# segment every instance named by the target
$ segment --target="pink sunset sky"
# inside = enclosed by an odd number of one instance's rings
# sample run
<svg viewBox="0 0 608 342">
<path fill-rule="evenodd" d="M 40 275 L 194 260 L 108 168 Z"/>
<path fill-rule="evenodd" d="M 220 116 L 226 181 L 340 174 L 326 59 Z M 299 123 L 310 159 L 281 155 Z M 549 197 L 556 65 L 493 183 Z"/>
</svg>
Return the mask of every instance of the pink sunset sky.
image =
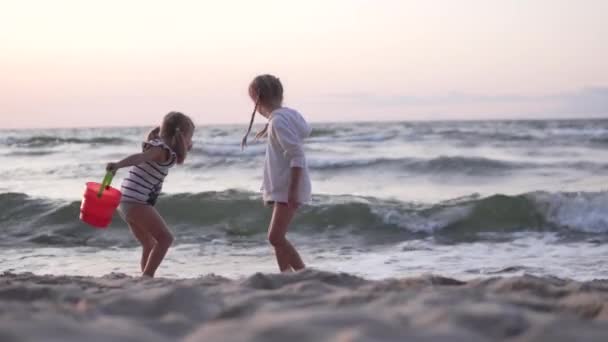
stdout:
<svg viewBox="0 0 608 342">
<path fill-rule="evenodd" d="M 191 115 L 200 124 L 247 122 L 252 105 L 246 94 L 249 81 L 258 73 L 273 73 L 280 77 L 286 89 L 286 105 L 298 108 L 312 121 L 608 117 L 608 0 L 542 0 L 520 1 L 490 0 L 373 0 L 141 1 L 135 0 L 111 1 L 22 1 L 3 1 L 0 5 L 0 128 L 151 125 L 169 110 L 179 110 Z"/>
</svg>

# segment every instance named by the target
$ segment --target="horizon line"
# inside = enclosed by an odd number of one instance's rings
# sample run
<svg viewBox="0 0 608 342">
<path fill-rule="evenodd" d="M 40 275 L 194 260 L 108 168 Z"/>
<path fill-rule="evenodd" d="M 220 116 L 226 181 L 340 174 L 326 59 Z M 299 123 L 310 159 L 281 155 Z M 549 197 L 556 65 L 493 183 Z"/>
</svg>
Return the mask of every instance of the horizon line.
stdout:
<svg viewBox="0 0 608 342">
<path fill-rule="evenodd" d="M 435 122 L 500 122 L 519 121 L 523 122 L 527 121 L 531 122 L 550 121 L 591 121 L 608 120 L 608 114 L 601 115 L 580 117 L 570 117 L 566 116 L 562 117 L 526 118 L 527 117 L 499 118 L 487 118 L 483 119 L 477 118 L 460 118 L 448 119 L 444 118 L 438 119 L 417 119 L 417 118 L 401 120 L 390 119 L 370 120 L 365 119 L 348 121 L 344 120 L 340 121 L 324 121 L 310 120 L 309 123 L 314 124 L 334 124 L 349 123 L 353 124 L 364 123 L 406 123 L 410 122 L 414 123 Z M 149 125 L 123 125 L 75 126 L 51 126 L 29 127 L 22 127 L 4 128 L 0 127 L 0 131 L 16 131 L 39 130 L 83 129 L 99 129 L 122 128 L 138 128 L 155 127 L 151 124 Z M 209 123 L 205 124 L 197 123 L 198 127 L 229 126 L 235 126 L 241 124 L 234 121 L 234 123 Z M 241 125 L 248 126 L 245 122 Z"/>
</svg>

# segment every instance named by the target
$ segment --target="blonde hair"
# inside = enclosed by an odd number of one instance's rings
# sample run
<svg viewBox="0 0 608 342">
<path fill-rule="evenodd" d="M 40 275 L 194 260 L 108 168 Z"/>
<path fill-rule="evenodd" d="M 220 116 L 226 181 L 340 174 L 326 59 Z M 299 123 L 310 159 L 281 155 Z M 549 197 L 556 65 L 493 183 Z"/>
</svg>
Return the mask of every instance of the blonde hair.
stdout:
<svg viewBox="0 0 608 342">
<path fill-rule="evenodd" d="M 162 125 L 160 127 L 160 136 L 167 141 L 169 145 L 176 154 L 178 164 L 183 164 L 188 151 L 188 144 L 183 134 L 194 132 L 195 126 L 191 118 L 180 112 L 169 112 L 163 119 Z"/>
<path fill-rule="evenodd" d="M 255 114 L 260 106 L 281 105 L 283 101 L 283 87 L 280 79 L 275 76 L 268 74 L 260 75 L 256 76 L 249 86 L 249 94 L 253 97 L 255 94 L 254 102 L 255 102 L 250 121 L 247 131 L 242 140 L 241 147 L 244 148 L 247 144 L 247 139 L 251 131 L 255 118 Z M 268 127 L 268 123 L 264 128 L 256 137 L 264 136 Z"/>
</svg>

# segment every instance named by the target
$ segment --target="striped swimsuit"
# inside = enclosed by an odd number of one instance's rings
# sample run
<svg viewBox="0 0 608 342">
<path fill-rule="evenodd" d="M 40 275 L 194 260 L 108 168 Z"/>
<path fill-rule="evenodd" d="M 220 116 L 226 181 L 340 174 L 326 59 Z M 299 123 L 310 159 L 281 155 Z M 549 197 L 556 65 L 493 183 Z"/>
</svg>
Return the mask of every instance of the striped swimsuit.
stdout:
<svg viewBox="0 0 608 342">
<path fill-rule="evenodd" d="M 161 147 L 165 149 L 169 152 L 170 157 L 165 163 L 151 162 L 146 162 L 132 167 L 127 176 L 122 183 L 121 187 L 122 197 L 121 202 L 136 203 L 140 204 L 155 205 L 157 198 L 161 192 L 164 179 L 167 175 L 170 168 L 176 165 L 177 157 L 174 151 L 165 143 L 159 139 L 155 139 L 144 143 L 143 148 L 145 150 L 151 147 Z"/>
</svg>

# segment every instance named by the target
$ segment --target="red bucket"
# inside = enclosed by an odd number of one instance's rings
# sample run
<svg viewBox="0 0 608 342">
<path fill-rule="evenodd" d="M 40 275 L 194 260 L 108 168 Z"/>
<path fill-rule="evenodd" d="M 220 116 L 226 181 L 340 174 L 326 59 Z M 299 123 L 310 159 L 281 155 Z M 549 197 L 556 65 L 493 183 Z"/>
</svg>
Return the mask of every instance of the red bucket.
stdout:
<svg viewBox="0 0 608 342">
<path fill-rule="evenodd" d="M 120 191 L 110 186 L 113 174 L 109 172 L 104 179 L 102 183 L 90 182 L 86 183 L 86 186 L 80 210 L 80 219 L 84 222 L 96 228 L 106 228 L 110 223 L 114 213 L 120 202 L 121 196 Z"/>
</svg>

